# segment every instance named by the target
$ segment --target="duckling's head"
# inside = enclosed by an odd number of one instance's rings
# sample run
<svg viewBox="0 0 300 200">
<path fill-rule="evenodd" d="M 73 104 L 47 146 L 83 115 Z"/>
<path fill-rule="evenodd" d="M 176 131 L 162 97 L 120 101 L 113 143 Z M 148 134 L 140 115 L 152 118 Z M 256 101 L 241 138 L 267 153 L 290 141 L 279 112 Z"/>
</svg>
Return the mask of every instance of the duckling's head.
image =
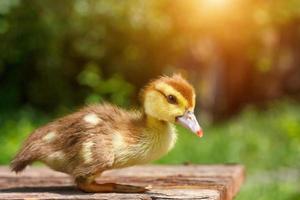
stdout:
<svg viewBox="0 0 300 200">
<path fill-rule="evenodd" d="M 164 76 L 157 79 L 149 83 L 142 92 L 142 96 L 144 111 L 147 116 L 150 116 L 159 120 L 172 123 L 178 123 L 189 129 L 201 137 L 203 133 L 201 127 L 200 127 L 194 114 L 195 100 L 195 92 L 193 87 L 184 79 L 179 75 L 173 75 L 172 77 Z"/>
</svg>

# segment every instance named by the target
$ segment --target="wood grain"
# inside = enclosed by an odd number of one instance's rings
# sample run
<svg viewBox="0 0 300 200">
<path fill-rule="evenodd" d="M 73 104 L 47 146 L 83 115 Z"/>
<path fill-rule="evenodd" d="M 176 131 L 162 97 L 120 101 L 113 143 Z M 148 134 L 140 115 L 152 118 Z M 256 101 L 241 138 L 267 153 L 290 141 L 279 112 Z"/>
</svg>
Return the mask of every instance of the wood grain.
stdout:
<svg viewBox="0 0 300 200">
<path fill-rule="evenodd" d="M 93 194 L 83 193 L 75 188 L 71 179 L 66 175 L 49 169 L 44 167 L 32 167 L 17 175 L 9 171 L 8 167 L 4 166 L 0 167 L 0 199 L 55 199 L 194 199 L 217 200 L 232 200 L 239 190 L 244 180 L 244 167 L 240 165 L 180 165 L 176 166 L 172 165 L 147 165 L 145 166 L 139 166 L 116 170 L 107 171 L 102 176 L 97 179 L 98 183 L 111 182 L 141 186 L 147 186 L 151 188 L 149 192 L 142 194 L 97 193 Z"/>
</svg>

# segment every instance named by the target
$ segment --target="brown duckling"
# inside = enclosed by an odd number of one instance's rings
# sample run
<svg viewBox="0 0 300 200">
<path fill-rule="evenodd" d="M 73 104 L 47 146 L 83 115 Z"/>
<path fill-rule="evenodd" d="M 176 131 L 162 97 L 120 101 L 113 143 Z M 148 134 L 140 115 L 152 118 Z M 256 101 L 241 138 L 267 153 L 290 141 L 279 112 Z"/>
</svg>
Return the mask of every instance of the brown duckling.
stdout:
<svg viewBox="0 0 300 200">
<path fill-rule="evenodd" d="M 145 188 L 126 185 L 121 185 L 112 183 L 100 184 L 96 183 L 95 178 L 105 171 L 110 169 L 121 168 L 139 164 L 143 164 L 148 163 L 161 157 L 173 148 L 176 140 L 176 132 L 174 124 L 178 123 L 184 126 L 201 137 L 202 131 L 193 113 L 195 105 L 195 93 L 193 87 L 179 75 L 175 75 L 171 77 L 163 76 L 149 83 L 141 92 L 143 107 L 142 111 L 127 111 L 109 104 L 101 104 L 88 106 L 74 113 L 59 119 L 35 130 L 28 138 L 19 152 L 11 163 L 11 170 L 17 172 L 22 171 L 25 167 L 35 161 L 40 161 L 44 163 L 54 170 L 66 173 L 73 177 L 79 189 L 88 192 L 144 192 Z"/>
</svg>

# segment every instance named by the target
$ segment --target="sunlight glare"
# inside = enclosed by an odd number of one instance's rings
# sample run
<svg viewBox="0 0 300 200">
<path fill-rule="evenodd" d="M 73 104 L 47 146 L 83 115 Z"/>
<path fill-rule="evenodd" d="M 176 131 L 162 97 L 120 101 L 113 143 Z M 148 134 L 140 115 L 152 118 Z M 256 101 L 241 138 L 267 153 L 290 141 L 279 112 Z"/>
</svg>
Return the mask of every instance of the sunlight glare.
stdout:
<svg viewBox="0 0 300 200">
<path fill-rule="evenodd" d="M 224 12 L 231 8 L 232 8 L 233 4 L 234 4 L 234 0 L 200 0 L 200 2 L 202 9 L 203 10 L 207 12 Z"/>
</svg>

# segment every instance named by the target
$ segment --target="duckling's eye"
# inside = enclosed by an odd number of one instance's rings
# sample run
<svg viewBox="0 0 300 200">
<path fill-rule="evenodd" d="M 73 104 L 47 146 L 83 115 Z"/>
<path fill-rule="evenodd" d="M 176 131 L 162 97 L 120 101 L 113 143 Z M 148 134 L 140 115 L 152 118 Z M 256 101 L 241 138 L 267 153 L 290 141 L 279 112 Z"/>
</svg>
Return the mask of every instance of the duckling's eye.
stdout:
<svg viewBox="0 0 300 200">
<path fill-rule="evenodd" d="M 171 104 L 177 104 L 177 98 L 173 95 L 168 95 L 167 97 L 167 101 Z"/>
</svg>

